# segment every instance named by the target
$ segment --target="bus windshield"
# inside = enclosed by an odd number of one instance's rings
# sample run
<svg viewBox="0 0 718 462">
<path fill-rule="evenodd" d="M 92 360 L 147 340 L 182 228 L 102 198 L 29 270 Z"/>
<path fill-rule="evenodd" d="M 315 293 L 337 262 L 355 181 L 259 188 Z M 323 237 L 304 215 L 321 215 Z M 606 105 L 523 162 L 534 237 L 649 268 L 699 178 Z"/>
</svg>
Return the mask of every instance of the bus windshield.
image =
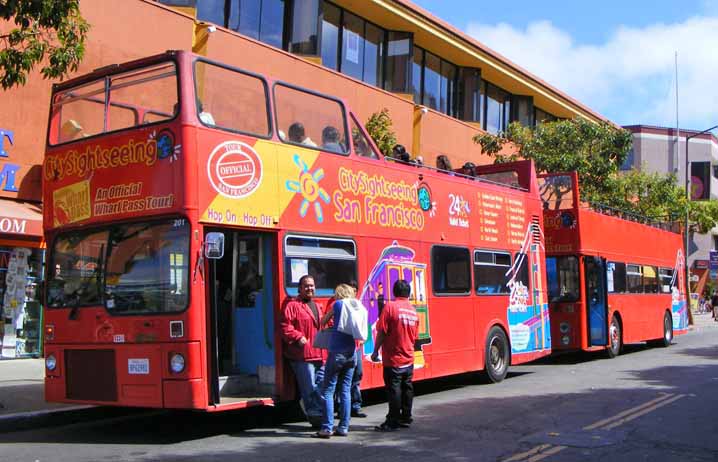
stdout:
<svg viewBox="0 0 718 462">
<path fill-rule="evenodd" d="M 187 221 L 182 219 L 146 224 L 122 224 L 89 232 L 69 232 L 58 237 L 53 248 L 52 260 L 55 268 L 48 282 L 48 306 L 53 307 L 99 305 L 103 303 L 109 312 L 117 314 L 145 314 L 175 312 L 185 310 L 188 299 L 189 229 Z"/>
</svg>

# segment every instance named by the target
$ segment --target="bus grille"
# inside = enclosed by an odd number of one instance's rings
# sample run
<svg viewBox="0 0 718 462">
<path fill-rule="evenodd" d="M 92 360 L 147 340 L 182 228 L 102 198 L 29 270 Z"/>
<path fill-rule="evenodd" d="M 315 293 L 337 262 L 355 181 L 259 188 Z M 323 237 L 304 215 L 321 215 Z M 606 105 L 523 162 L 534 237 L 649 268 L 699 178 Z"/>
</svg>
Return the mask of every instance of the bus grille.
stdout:
<svg viewBox="0 0 718 462">
<path fill-rule="evenodd" d="M 115 350 L 65 350 L 66 390 L 67 398 L 74 400 L 101 401 L 117 401 L 117 385 L 115 365 Z"/>
</svg>

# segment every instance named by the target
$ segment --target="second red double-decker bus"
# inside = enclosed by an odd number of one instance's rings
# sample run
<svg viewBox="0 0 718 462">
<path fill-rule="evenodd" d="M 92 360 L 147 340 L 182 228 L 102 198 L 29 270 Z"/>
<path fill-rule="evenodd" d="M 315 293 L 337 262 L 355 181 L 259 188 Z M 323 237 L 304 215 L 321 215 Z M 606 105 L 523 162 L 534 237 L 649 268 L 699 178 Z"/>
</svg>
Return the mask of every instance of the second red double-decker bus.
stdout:
<svg viewBox="0 0 718 462">
<path fill-rule="evenodd" d="M 504 379 L 508 367 L 549 354 L 551 342 L 546 298 L 541 206 L 534 167 L 529 161 L 481 169 L 476 178 L 384 159 L 352 113 L 338 99 L 183 52 L 168 53 L 100 70 L 53 88 L 47 152 L 43 168 L 46 236 L 50 247 L 46 303 L 46 396 L 49 401 L 116 405 L 217 410 L 265 404 L 295 398 L 295 383 L 283 359 L 282 342 L 275 321 L 282 302 L 295 295 L 301 275 L 313 275 L 319 297 L 328 298 L 339 283 L 358 280 L 371 325 L 375 324 L 382 299 L 391 300 L 391 287 L 398 278 L 408 280 L 421 322 L 415 355 L 417 380 L 483 368 L 494 382 Z M 369 332 L 363 388 L 383 386 L 381 366 L 368 363 L 374 332 Z"/>
<path fill-rule="evenodd" d="M 540 175 L 539 181 L 544 208 L 544 220 L 546 239 L 548 286 L 552 327 L 553 351 L 570 350 L 606 350 L 610 357 L 618 356 L 623 344 L 648 341 L 665 346 L 670 345 L 674 334 L 685 333 L 688 323 L 684 272 L 685 264 L 681 235 L 662 223 L 645 224 L 639 217 L 629 217 L 617 211 L 595 207 L 581 202 L 577 173 Z"/>
</svg>

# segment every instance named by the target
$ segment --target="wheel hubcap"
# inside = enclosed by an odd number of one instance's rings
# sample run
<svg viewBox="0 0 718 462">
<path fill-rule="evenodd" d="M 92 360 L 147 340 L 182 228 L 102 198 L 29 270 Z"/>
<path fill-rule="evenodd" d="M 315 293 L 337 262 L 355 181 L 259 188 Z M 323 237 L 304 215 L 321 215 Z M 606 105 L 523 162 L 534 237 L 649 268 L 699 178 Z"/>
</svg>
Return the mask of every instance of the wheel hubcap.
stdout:
<svg viewBox="0 0 718 462">
<path fill-rule="evenodd" d="M 613 322 L 612 322 L 610 327 L 611 347 L 614 351 L 618 348 L 619 340 L 619 330 L 617 325 Z"/>
<path fill-rule="evenodd" d="M 504 366 L 503 349 L 500 341 L 496 338 L 494 338 L 491 343 L 490 354 L 490 362 L 492 367 L 494 371 L 500 372 Z"/>
</svg>

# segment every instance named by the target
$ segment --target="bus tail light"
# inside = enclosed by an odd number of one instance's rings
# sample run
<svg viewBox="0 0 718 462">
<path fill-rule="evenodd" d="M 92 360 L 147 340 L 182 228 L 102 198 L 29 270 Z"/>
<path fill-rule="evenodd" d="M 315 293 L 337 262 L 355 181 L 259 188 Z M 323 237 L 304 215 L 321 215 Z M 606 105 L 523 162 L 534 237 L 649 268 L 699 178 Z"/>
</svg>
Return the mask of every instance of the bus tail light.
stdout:
<svg viewBox="0 0 718 462">
<path fill-rule="evenodd" d="M 185 359 L 183 355 L 179 353 L 170 353 L 170 371 L 177 374 L 183 372 L 185 369 Z"/>
</svg>

